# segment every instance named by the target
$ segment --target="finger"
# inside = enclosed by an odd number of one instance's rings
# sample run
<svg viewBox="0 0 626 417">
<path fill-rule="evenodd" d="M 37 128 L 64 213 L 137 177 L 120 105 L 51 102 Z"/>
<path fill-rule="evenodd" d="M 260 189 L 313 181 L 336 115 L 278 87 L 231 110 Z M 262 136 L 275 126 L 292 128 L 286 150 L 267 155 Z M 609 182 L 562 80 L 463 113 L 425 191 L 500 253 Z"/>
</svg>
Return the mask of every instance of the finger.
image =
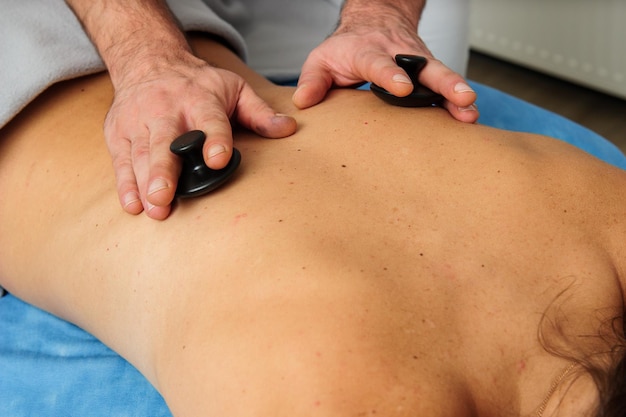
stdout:
<svg viewBox="0 0 626 417">
<path fill-rule="evenodd" d="M 456 105 L 447 100 L 444 102 L 444 106 L 453 117 L 458 120 L 463 122 L 470 123 L 475 123 L 478 119 L 480 115 L 479 110 L 476 105 L 477 104 L 472 104 L 469 106 L 464 107 Z"/>
<path fill-rule="evenodd" d="M 132 165 L 131 154 L 131 142 L 127 139 L 119 139 L 105 132 L 106 141 L 112 160 L 116 181 L 116 186 L 120 203 L 126 212 L 136 215 L 143 211 L 143 205 L 141 202 L 140 194 Z"/>
<path fill-rule="evenodd" d="M 467 83 L 461 75 L 453 71 L 436 59 L 430 59 L 425 67 L 420 74 L 420 83 L 434 91 L 444 96 L 451 104 L 461 108 L 468 108 L 475 102 L 477 97 L 475 92 Z"/>
<path fill-rule="evenodd" d="M 329 68 L 324 68 L 314 61 L 307 60 L 303 66 L 296 90 L 292 98 L 294 105 L 301 109 L 307 108 L 317 104 L 323 100 L 333 83 L 333 79 Z"/>
<path fill-rule="evenodd" d="M 147 216 L 155 220 L 165 220 L 170 215 L 171 211 L 171 205 L 163 206 L 157 206 L 150 204 L 152 203 L 147 202 L 147 208 L 145 211 Z"/>
<path fill-rule="evenodd" d="M 296 120 L 292 117 L 278 113 L 256 94 L 250 86 L 246 84 L 241 91 L 236 111 L 238 122 L 260 135 L 267 138 L 281 138 L 294 134 L 297 128 Z"/>
<path fill-rule="evenodd" d="M 147 131 L 144 133 L 136 133 L 135 136 L 130 139 L 130 153 L 132 167 L 138 190 L 144 209 L 148 209 L 146 197 L 147 193 L 147 186 L 149 175 L 149 137 Z"/>
<path fill-rule="evenodd" d="M 229 161 L 232 155 L 233 140 L 231 123 L 225 110 L 218 105 L 213 101 L 208 101 L 195 107 L 188 124 L 196 129 L 200 129 L 205 133 L 206 137 L 203 149 L 203 154 L 204 160 L 208 167 L 212 169 L 221 169 L 225 167 Z"/>
<path fill-rule="evenodd" d="M 442 95 L 445 99 L 444 106 L 454 118 L 460 121 L 471 123 L 477 122 L 479 116 L 479 112 L 475 103 L 477 96 L 461 75 L 451 70 L 437 59 L 430 57 L 427 64 L 420 73 L 419 80 L 421 84 L 437 93 Z"/>
<path fill-rule="evenodd" d="M 391 56 L 382 54 L 369 54 L 368 56 L 364 56 L 358 64 L 364 74 L 364 79 L 368 80 L 375 84 L 385 89 L 395 96 L 403 97 L 409 95 L 413 90 L 413 84 L 407 73 L 397 65 Z"/>
<path fill-rule="evenodd" d="M 183 130 L 182 124 L 175 121 L 163 119 L 154 119 L 149 130 L 150 135 L 149 150 L 149 174 L 146 194 L 146 198 L 149 203 L 153 205 L 162 207 L 170 205 L 174 198 L 177 183 L 180 175 L 181 165 L 179 158 L 170 151 L 170 145 L 173 141 Z"/>
<path fill-rule="evenodd" d="M 161 220 L 166 218 L 171 210 L 170 206 L 157 206 L 148 200 L 148 186 L 150 175 L 150 145 L 147 130 L 146 133 L 138 135 L 131 139 L 130 153 L 132 161 L 132 168 L 135 176 L 141 202 L 145 213 L 151 218 Z"/>
</svg>

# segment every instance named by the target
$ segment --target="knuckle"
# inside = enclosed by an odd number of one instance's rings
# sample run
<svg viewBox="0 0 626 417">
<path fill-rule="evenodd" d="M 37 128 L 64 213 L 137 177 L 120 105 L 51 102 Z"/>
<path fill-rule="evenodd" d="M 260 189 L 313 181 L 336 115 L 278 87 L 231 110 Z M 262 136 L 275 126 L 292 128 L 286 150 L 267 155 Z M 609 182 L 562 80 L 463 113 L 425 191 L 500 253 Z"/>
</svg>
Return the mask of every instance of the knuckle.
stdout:
<svg viewBox="0 0 626 417">
<path fill-rule="evenodd" d="M 150 152 L 150 148 L 147 142 L 142 140 L 133 140 L 131 150 L 131 155 L 133 160 L 141 159 L 149 157 Z"/>
<path fill-rule="evenodd" d="M 178 163 L 176 158 L 172 156 L 173 157 L 165 157 L 156 159 L 151 162 L 151 170 L 158 172 L 162 174 L 169 174 L 177 172 Z"/>
</svg>

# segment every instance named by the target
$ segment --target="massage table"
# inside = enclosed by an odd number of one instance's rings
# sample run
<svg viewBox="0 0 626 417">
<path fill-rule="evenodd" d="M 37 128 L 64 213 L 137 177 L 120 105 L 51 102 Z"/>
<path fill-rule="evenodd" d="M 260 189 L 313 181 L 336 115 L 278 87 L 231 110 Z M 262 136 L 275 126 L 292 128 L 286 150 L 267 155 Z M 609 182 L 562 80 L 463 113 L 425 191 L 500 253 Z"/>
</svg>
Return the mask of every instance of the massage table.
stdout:
<svg viewBox="0 0 626 417">
<path fill-rule="evenodd" d="M 0 299 L 0 416 L 5 417 L 90 417 L 165 417 L 171 415 L 162 398 L 135 368 L 88 333 L 73 325 L 36 308 L 8 294 Z M 598 135 L 560 116 L 478 83 L 471 83 L 479 98 L 477 103 L 481 112 L 480 123 L 505 129 L 544 134 L 566 141 L 613 165 L 626 169 L 626 158 L 619 149 Z"/>
</svg>

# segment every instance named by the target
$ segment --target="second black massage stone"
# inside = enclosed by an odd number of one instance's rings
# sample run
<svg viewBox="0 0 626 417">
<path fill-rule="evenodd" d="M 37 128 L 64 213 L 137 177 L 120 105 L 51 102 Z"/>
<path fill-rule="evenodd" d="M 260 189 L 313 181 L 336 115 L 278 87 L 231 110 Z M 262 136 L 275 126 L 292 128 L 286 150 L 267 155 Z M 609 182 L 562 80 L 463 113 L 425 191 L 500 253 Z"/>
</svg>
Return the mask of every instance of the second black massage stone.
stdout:
<svg viewBox="0 0 626 417">
<path fill-rule="evenodd" d="M 225 183 L 231 178 L 241 161 L 241 157 L 240 153 L 237 149 L 233 149 L 233 155 L 225 168 L 216 170 L 210 168 L 205 164 L 202 151 L 206 137 L 203 131 L 197 130 L 192 130 L 180 136 L 171 143 L 170 149 L 174 154 L 179 155 L 182 159 L 182 170 L 179 179 L 176 191 L 176 197 L 194 197 L 202 195 L 212 191 L 216 189 Z"/>
</svg>

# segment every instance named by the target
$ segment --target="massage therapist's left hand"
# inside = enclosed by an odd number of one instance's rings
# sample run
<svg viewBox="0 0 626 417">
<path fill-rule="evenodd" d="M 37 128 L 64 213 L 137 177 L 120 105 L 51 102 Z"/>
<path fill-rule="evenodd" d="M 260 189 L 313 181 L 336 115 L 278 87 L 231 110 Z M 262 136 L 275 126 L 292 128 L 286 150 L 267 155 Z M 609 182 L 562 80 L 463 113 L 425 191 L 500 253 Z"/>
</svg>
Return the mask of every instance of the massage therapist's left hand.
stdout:
<svg viewBox="0 0 626 417">
<path fill-rule="evenodd" d="M 474 123 L 478 118 L 479 114 L 475 105 L 476 95 L 461 75 L 457 74 L 435 58 L 417 34 L 417 25 L 426 0 L 347 0 L 342 11 L 340 23 L 336 31 L 310 54 L 303 66 L 297 89 L 293 97 L 294 104 L 300 108 L 306 108 L 317 104 L 323 100 L 328 90 L 333 86 L 351 86 L 366 81 L 375 83 L 397 96 L 405 96 L 411 93 L 413 86 L 403 69 L 396 65 L 394 60 L 395 54 L 409 54 L 425 56 L 429 62 L 420 74 L 420 83 L 445 97 L 445 106 L 452 116 L 460 121 Z"/>
</svg>

